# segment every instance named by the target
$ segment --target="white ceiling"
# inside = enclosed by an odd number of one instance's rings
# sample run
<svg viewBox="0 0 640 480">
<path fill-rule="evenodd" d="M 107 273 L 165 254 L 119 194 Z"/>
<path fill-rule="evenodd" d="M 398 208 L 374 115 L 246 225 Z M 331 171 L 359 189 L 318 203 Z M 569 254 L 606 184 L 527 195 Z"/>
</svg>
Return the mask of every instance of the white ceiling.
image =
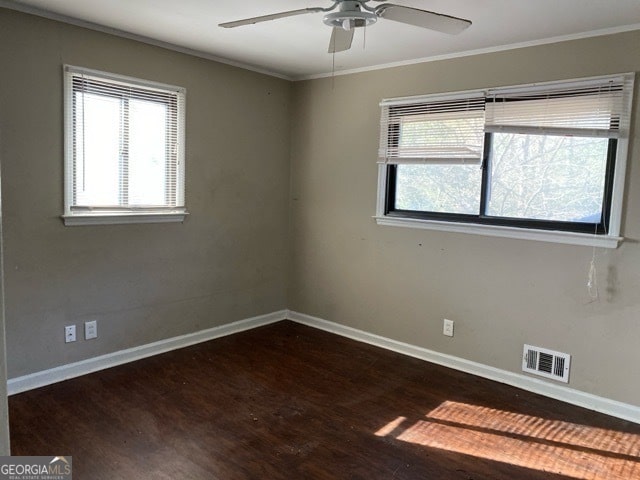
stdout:
<svg viewBox="0 0 640 480">
<path fill-rule="evenodd" d="M 55 18 L 59 15 L 129 33 L 263 71 L 294 79 L 321 76 L 332 72 L 332 55 L 327 53 L 331 29 L 322 23 L 323 13 L 315 13 L 230 29 L 224 29 L 216 26 L 222 22 L 301 8 L 331 5 L 331 0 L 20 0 L 13 2 L 0 0 L 0 6 L 7 6 Z M 337 72 L 371 68 L 383 65 L 405 63 L 520 45 L 544 43 L 552 39 L 568 39 L 621 31 L 640 29 L 640 0 L 389 0 L 394 3 L 470 19 L 474 24 L 460 35 L 451 36 L 383 19 L 366 29 L 366 44 L 363 29 L 357 29 L 352 50 L 335 54 L 335 68 Z"/>
</svg>

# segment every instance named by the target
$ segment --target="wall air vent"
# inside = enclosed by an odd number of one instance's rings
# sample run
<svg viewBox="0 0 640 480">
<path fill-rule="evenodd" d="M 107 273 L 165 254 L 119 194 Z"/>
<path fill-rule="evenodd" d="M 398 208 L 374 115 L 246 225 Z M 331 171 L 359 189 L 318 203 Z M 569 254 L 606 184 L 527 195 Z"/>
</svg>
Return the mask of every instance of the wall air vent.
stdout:
<svg viewBox="0 0 640 480">
<path fill-rule="evenodd" d="M 568 383 L 569 379 L 570 361 L 570 355 L 565 353 L 558 352 L 546 349 L 525 344 L 524 347 L 522 370 L 536 375 Z"/>
</svg>

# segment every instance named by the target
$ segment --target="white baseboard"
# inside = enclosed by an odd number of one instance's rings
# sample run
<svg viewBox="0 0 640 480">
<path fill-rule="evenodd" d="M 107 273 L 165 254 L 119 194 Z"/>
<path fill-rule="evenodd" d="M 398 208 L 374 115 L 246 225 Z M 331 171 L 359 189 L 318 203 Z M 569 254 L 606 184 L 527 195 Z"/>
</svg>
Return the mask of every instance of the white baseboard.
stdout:
<svg viewBox="0 0 640 480">
<path fill-rule="evenodd" d="M 7 385 L 8 394 L 11 395 L 87 374 L 137 360 L 229 335 L 280 321 L 286 319 L 287 311 L 283 310 L 267 314 L 245 319 L 220 326 L 127 349 L 65 365 L 8 380 Z"/>
<path fill-rule="evenodd" d="M 499 369 L 468 360 L 430 350 L 366 332 L 319 318 L 289 310 L 287 319 L 309 326 L 413 357 L 516 387 L 571 404 L 640 424 L 640 407 L 598 396 L 520 374 Z"/>
<path fill-rule="evenodd" d="M 315 328 L 416 358 L 506 384 L 585 408 L 640 424 L 640 407 L 587 393 L 521 374 L 499 369 L 461 358 L 441 353 L 373 334 L 319 318 L 293 311 L 284 310 L 250 318 L 224 325 L 88 359 L 23 376 L 9 379 L 7 385 L 9 395 L 15 394 L 166 352 L 288 319 Z"/>
</svg>

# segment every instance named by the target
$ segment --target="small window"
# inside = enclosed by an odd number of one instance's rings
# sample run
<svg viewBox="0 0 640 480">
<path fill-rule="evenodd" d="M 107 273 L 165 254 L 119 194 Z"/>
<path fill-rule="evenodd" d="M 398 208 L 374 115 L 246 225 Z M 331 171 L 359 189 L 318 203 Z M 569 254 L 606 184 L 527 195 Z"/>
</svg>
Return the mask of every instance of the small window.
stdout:
<svg viewBox="0 0 640 480">
<path fill-rule="evenodd" d="M 116 223 L 138 223 L 182 221 L 186 214 L 184 200 L 184 111 L 185 89 L 76 67 L 65 66 L 65 213 L 63 217 L 66 225 Z"/>
<path fill-rule="evenodd" d="M 379 184 L 377 220 L 381 224 L 425 228 L 603 246 L 618 246 L 627 148 L 633 74 L 433 96 L 382 101 Z"/>
</svg>

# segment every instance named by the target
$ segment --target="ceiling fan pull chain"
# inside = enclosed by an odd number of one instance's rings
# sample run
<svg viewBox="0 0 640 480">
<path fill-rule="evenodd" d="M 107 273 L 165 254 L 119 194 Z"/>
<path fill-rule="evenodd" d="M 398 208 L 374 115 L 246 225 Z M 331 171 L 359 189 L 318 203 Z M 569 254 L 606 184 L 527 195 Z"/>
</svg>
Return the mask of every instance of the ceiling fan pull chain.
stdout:
<svg viewBox="0 0 640 480">
<path fill-rule="evenodd" d="M 366 48 L 366 39 L 367 29 L 367 25 L 365 25 L 363 29 L 363 50 L 367 49 Z"/>
<path fill-rule="evenodd" d="M 334 47 L 332 54 L 332 77 L 331 75 L 332 81 L 332 91 L 334 90 L 335 84 L 335 49 Z"/>
</svg>

